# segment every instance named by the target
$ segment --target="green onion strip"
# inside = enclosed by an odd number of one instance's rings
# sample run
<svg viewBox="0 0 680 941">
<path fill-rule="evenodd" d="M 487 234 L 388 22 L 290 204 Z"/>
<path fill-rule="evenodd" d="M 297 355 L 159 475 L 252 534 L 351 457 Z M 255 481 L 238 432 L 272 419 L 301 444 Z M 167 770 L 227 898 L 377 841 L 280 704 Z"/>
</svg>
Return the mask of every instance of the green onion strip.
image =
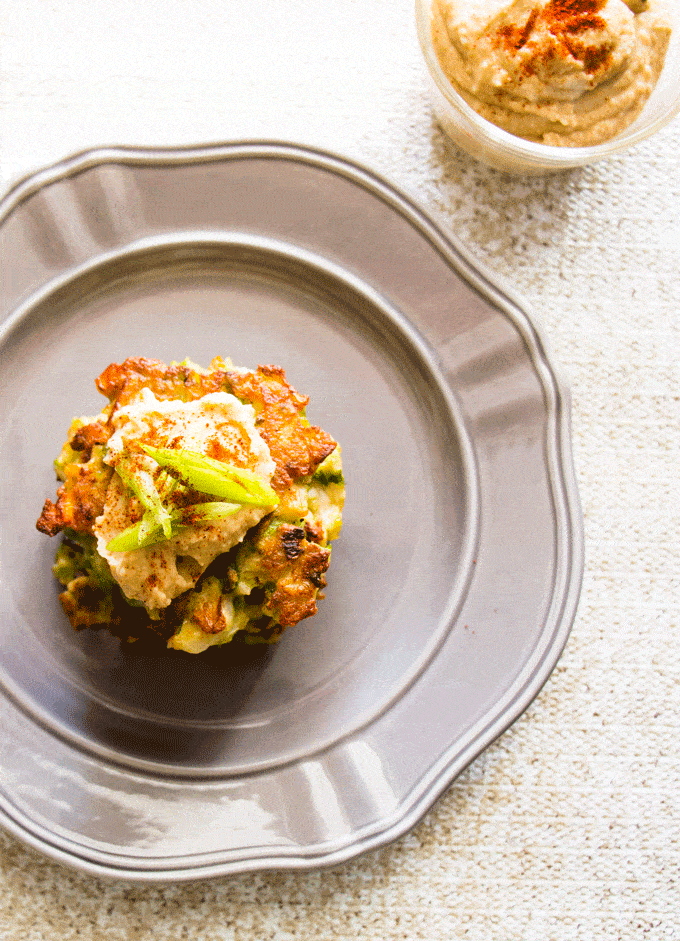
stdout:
<svg viewBox="0 0 680 941">
<path fill-rule="evenodd" d="M 260 507 L 274 507 L 279 502 L 276 493 L 262 482 L 252 471 L 212 459 L 195 451 L 153 447 L 142 445 L 143 450 L 163 469 L 158 478 L 158 489 L 151 474 L 135 467 L 129 457 L 119 461 L 115 468 L 124 484 L 132 491 L 145 509 L 142 520 L 113 537 L 107 544 L 107 551 L 123 552 L 146 547 L 168 539 L 185 529 L 197 523 L 226 519 L 244 505 Z M 183 484 L 194 490 L 228 502 L 208 502 L 170 511 L 162 503 L 162 497 L 167 498 L 174 489 Z"/>
<path fill-rule="evenodd" d="M 240 505 L 221 502 L 213 502 L 195 505 L 170 512 L 170 517 L 173 536 L 198 523 L 224 520 L 240 509 Z M 110 540 L 106 547 L 109 552 L 124 552 L 147 547 L 162 542 L 167 539 L 160 525 L 153 526 L 144 533 L 144 520 L 127 528 Z"/>
<path fill-rule="evenodd" d="M 147 471 L 136 468 L 130 458 L 124 458 L 116 464 L 115 469 L 123 482 L 135 495 L 147 512 L 145 516 L 150 521 L 144 525 L 149 529 L 151 522 L 155 526 L 160 527 L 166 538 L 170 538 L 171 532 L 170 513 L 162 504 L 152 476 Z"/>
<path fill-rule="evenodd" d="M 179 477 L 181 481 L 199 492 L 242 504 L 257 506 L 275 506 L 279 502 L 275 492 L 267 486 L 251 471 L 213 459 L 194 451 L 152 447 L 143 445 L 143 450 L 161 466 Z"/>
</svg>

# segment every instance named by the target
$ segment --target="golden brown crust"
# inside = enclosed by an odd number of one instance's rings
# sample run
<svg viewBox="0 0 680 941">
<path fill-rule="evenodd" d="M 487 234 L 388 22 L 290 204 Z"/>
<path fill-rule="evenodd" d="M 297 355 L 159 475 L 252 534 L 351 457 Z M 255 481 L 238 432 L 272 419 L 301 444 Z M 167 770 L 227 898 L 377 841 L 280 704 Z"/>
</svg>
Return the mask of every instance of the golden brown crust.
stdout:
<svg viewBox="0 0 680 941">
<path fill-rule="evenodd" d="M 241 400 L 252 405 L 258 414 L 259 429 L 269 448 L 277 469 L 271 484 L 278 493 L 286 490 L 294 480 L 311 474 L 336 447 L 336 442 L 323 430 L 310 424 L 303 414 L 309 398 L 299 394 L 286 380 L 285 371 L 280 367 L 270 365 L 258 366 L 256 370 L 244 373 L 216 368 L 205 374 L 197 373 L 191 366 L 178 364 L 168 366 L 163 362 L 142 357 L 130 357 L 121 364 L 111 363 L 96 380 L 97 389 L 110 400 L 109 418 L 137 395 L 143 387 L 149 388 L 157 398 L 189 401 L 217 391 L 229 391 Z"/>
<path fill-rule="evenodd" d="M 205 374 L 198 373 L 191 366 L 179 364 L 167 365 L 161 361 L 139 357 L 129 357 L 121 364 L 111 363 L 96 380 L 97 389 L 111 402 L 110 415 L 131 401 L 142 388 L 149 388 L 158 399 L 176 399 L 187 401 L 199 398 L 209 393 L 224 390 L 225 371 L 217 369 Z"/>
<path fill-rule="evenodd" d="M 318 520 L 313 522 L 305 520 L 304 526 L 307 539 L 311 542 L 320 543 L 323 541 L 325 536 L 323 528 L 321 524 Z"/>
<path fill-rule="evenodd" d="M 102 468 L 101 461 L 91 463 L 93 448 L 105 444 L 111 434 L 111 429 L 96 421 L 84 425 L 75 420 L 72 424 L 65 447 L 66 452 L 71 448 L 71 461 L 62 463 L 63 484 L 57 489 L 57 501 L 46 500 L 36 526 L 39 531 L 52 536 L 66 528 L 71 528 L 80 532 L 92 533 L 95 519 L 103 510 L 108 483 L 112 472 L 106 468 Z"/>
<path fill-rule="evenodd" d="M 101 474 L 96 470 L 86 465 L 69 465 L 67 480 L 57 491 L 57 503 L 46 499 L 41 515 L 36 524 L 37 530 L 52 536 L 66 528 L 85 533 L 92 533 L 96 518 L 103 512 L 106 495 L 106 485 L 102 484 Z"/>
<path fill-rule="evenodd" d="M 276 366 L 258 366 L 256 370 L 245 372 L 225 369 L 223 360 L 214 360 L 206 374 L 189 365 L 167 365 L 159 361 L 138 357 L 109 365 L 96 380 L 97 387 L 110 401 L 101 418 L 83 425 L 75 419 L 57 466 L 62 480 L 55 502 L 46 500 L 36 528 L 51 536 L 65 529 L 92 534 L 96 518 L 102 513 L 113 468 L 101 463 L 105 445 L 113 431 L 112 415 L 147 388 L 159 399 L 190 401 L 218 391 L 227 391 L 254 408 L 258 430 L 267 444 L 276 469 L 271 483 L 284 502 L 297 499 L 293 481 L 312 475 L 322 461 L 334 451 L 337 443 L 323 430 L 310 424 L 303 413 L 308 401 L 287 382 L 284 370 Z M 325 532 L 320 522 L 301 518 L 298 524 L 278 522 L 273 526 L 268 516 L 254 532 L 248 551 L 253 557 L 256 588 L 245 600 L 255 611 L 247 631 L 267 643 L 276 639 L 284 629 L 315 613 L 319 589 L 324 587 L 331 551 L 325 545 Z M 220 634 L 228 627 L 222 607 L 223 582 L 216 579 L 214 588 L 183 594 L 153 622 L 145 610 L 130 607 L 117 588 L 110 597 L 90 578 L 81 572 L 60 596 L 64 609 L 75 629 L 107 627 L 118 636 L 146 636 L 149 630 L 167 639 L 186 618 L 205 634 Z M 229 457 L 208 442 L 207 454 L 219 460 Z M 193 505 L 198 495 L 186 493 L 186 500 Z"/>
<path fill-rule="evenodd" d="M 41 532 L 49 536 L 53 536 L 61 532 L 67 524 L 64 519 L 61 506 L 59 504 L 59 497 L 63 492 L 63 487 L 58 490 L 58 499 L 56 504 L 49 499 L 46 499 L 40 516 L 36 523 L 36 528 Z"/>
<path fill-rule="evenodd" d="M 272 458 L 277 466 L 272 481 L 272 487 L 279 492 L 286 490 L 293 480 L 312 474 L 323 460 L 331 454 L 337 445 L 330 435 L 307 421 L 302 414 L 309 398 L 300 395 L 287 383 L 283 368 L 274 366 L 258 366 L 254 372 L 241 373 L 229 372 L 227 376 L 234 394 L 239 398 L 252 404 L 258 414 L 258 429 L 269 447 Z"/>
<path fill-rule="evenodd" d="M 69 443 L 72 449 L 82 453 L 82 460 L 89 460 L 92 452 L 93 445 L 106 443 L 111 435 L 111 429 L 106 427 L 99 422 L 96 421 L 89 424 L 79 427 L 75 432 Z"/>
<path fill-rule="evenodd" d="M 325 574 L 330 562 L 330 550 L 306 539 L 305 529 L 289 524 L 282 524 L 258 539 L 258 549 L 262 556 L 261 565 L 263 579 L 269 578 L 276 586 L 267 600 L 266 607 L 283 627 L 291 626 L 304 618 L 317 613 L 316 599 L 318 590 L 326 585 Z"/>
<path fill-rule="evenodd" d="M 238 398 L 254 406 L 259 429 L 277 466 L 271 484 L 278 493 L 286 492 L 294 480 L 312 474 L 323 460 L 336 448 L 336 442 L 326 432 L 308 422 L 303 413 L 308 400 L 288 384 L 283 368 L 275 366 L 258 366 L 255 371 L 241 373 L 217 368 L 206 374 L 197 373 L 192 367 L 179 364 L 169 366 L 158 360 L 136 357 L 127 359 L 121 364 L 111 363 L 96 380 L 97 387 L 110 401 L 107 425 L 95 421 L 76 429 L 68 443 L 79 453 L 79 464 L 68 465 L 69 477 L 58 491 L 56 505 L 47 500 L 37 526 L 40 531 L 53 535 L 67 527 L 83 532 L 92 532 L 94 521 L 103 510 L 105 495 L 101 479 L 86 466 L 94 446 L 105 443 L 111 435 L 110 417 L 146 386 L 160 399 L 194 400 L 214 391 L 229 390 Z"/>
</svg>

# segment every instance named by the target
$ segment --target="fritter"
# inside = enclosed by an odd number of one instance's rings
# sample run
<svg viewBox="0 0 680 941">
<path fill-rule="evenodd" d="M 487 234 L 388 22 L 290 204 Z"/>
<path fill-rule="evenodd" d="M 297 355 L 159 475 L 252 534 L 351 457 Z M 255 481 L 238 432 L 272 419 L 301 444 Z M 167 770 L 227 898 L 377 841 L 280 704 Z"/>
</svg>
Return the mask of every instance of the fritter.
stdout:
<svg viewBox="0 0 680 941">
<path fill-rule="evenodd" d="M 248 643 L 272 643 L 287 628 L 316 613 L 330 559 L 330 542 L 339 535 L 345 490 L 339 446 L 328 433 L 310 423 L 304 413 L 309 400 L 291 387 L 279 366 L 258 366 L 255 370 L 237 369 L 218 357 L 205 370 L 189 361 L 169 364 L 141 357 L 109 365 L 95 382 L 109 403 L 96 418 L 74 418 L 55 467 L 60 484 L 55 502 L 46 500 L 36 528 L 48 535 L 63 534 L 53 572 L 64 588 L 59 599 L 74 628 L 106 628 L 125 641 L 161 639 L 171 648 L 194 654 L 235 639 Z"/>
</svg>

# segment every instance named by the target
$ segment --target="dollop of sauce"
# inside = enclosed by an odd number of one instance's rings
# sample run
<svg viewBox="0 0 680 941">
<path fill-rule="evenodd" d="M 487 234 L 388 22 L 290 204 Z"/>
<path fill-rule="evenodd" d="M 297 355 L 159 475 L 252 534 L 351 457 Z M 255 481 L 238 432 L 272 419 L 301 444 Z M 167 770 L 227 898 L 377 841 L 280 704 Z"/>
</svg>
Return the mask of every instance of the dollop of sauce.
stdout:
<svg viewBox="0 0 680 941">
<path fill-rule="evenodd" d="M 107 462 L 114 466 L 123 455 L 134 451 L 141 468 L 153 473 L 156 463 L 139 452 L 141 444 L 197 451 L 212 458 L 250 469 L 268 486 L 276 468 L 268 447 L 256 428 L 254 408 L 226 392 L 215 392 L 189 402 L 159 400 L 146 387 L 132 402 L 117 411 L 113 419 L 115 431 L 108 442 Z M 99 554 L 108 561 L 112 574 L 128 599 L 139 602 L 149 609 L 163 609 L 176 597 L 194 586 L 202 573 L 214 559 L 241 541 L 249 530 L 269 512 L 268 508 L 243 506 L 228 518 L 191 525 L 168 540 L 128 552 L 109 552 L 106 547 L 110 539 L 140 520 L 140 505 L 115 473 L 108 488 L 103 512 L 96 520 L 94 529 Z"/>
</svg>

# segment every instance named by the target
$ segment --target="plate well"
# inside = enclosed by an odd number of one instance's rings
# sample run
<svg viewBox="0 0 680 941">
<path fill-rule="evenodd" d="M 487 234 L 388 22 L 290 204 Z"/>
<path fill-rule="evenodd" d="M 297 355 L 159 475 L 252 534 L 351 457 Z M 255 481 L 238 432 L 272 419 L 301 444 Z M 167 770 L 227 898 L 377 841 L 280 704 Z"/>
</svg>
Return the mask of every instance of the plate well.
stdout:
<svg viewBox="0 0 680 941">
<path fill-rule="evenodd" d="M 402 691 L 432 656 L 449 629 L 469 574 L 475 518 L 469 507 L 474 481 L 464 427 L 426 346 L 407 322 L 375 293 L 322 260 L 289 246 L 234 235 L 218 240 L 169 240 L 119 253 L 72 276 L 25 307 L 3 339 L 2 371 L 7 402 L 22 403 L 6 416 L 4 471 L 10 495 L 23 485 L 24 500 L 3 548 L 7 585 L 0 664 L 6 687 L 37 719 L 85 748 L 128 764 L 157 765 L 161 773 L 247 773 L 314 752 L 366 722 Z M 307 415 L 341 441 L 348 485 L 343 534 L 334 546 L 328 588 L 317 615 L 290 629 L 276 647 L 239 649 L 235 663 L 231 646 L 194 657 L 172 651 L 153 659 L 103 632 L 72 632 L 56 598 L 50 563 L 57 545 L 33 528 L 45 495 L 53 496 L 52 457 L 58 454 L 72 416 L 96 413 L 106 402 L 94 389 L 94 378 L 107 365 L 130 354 L 208 364 L 213 355 L 229 355 L 236 365 L 281 364 L 293 385 L 312 398 Z M 25 435 L 25 416 L 32 416 L 32 435 Z"/>
</svg>

